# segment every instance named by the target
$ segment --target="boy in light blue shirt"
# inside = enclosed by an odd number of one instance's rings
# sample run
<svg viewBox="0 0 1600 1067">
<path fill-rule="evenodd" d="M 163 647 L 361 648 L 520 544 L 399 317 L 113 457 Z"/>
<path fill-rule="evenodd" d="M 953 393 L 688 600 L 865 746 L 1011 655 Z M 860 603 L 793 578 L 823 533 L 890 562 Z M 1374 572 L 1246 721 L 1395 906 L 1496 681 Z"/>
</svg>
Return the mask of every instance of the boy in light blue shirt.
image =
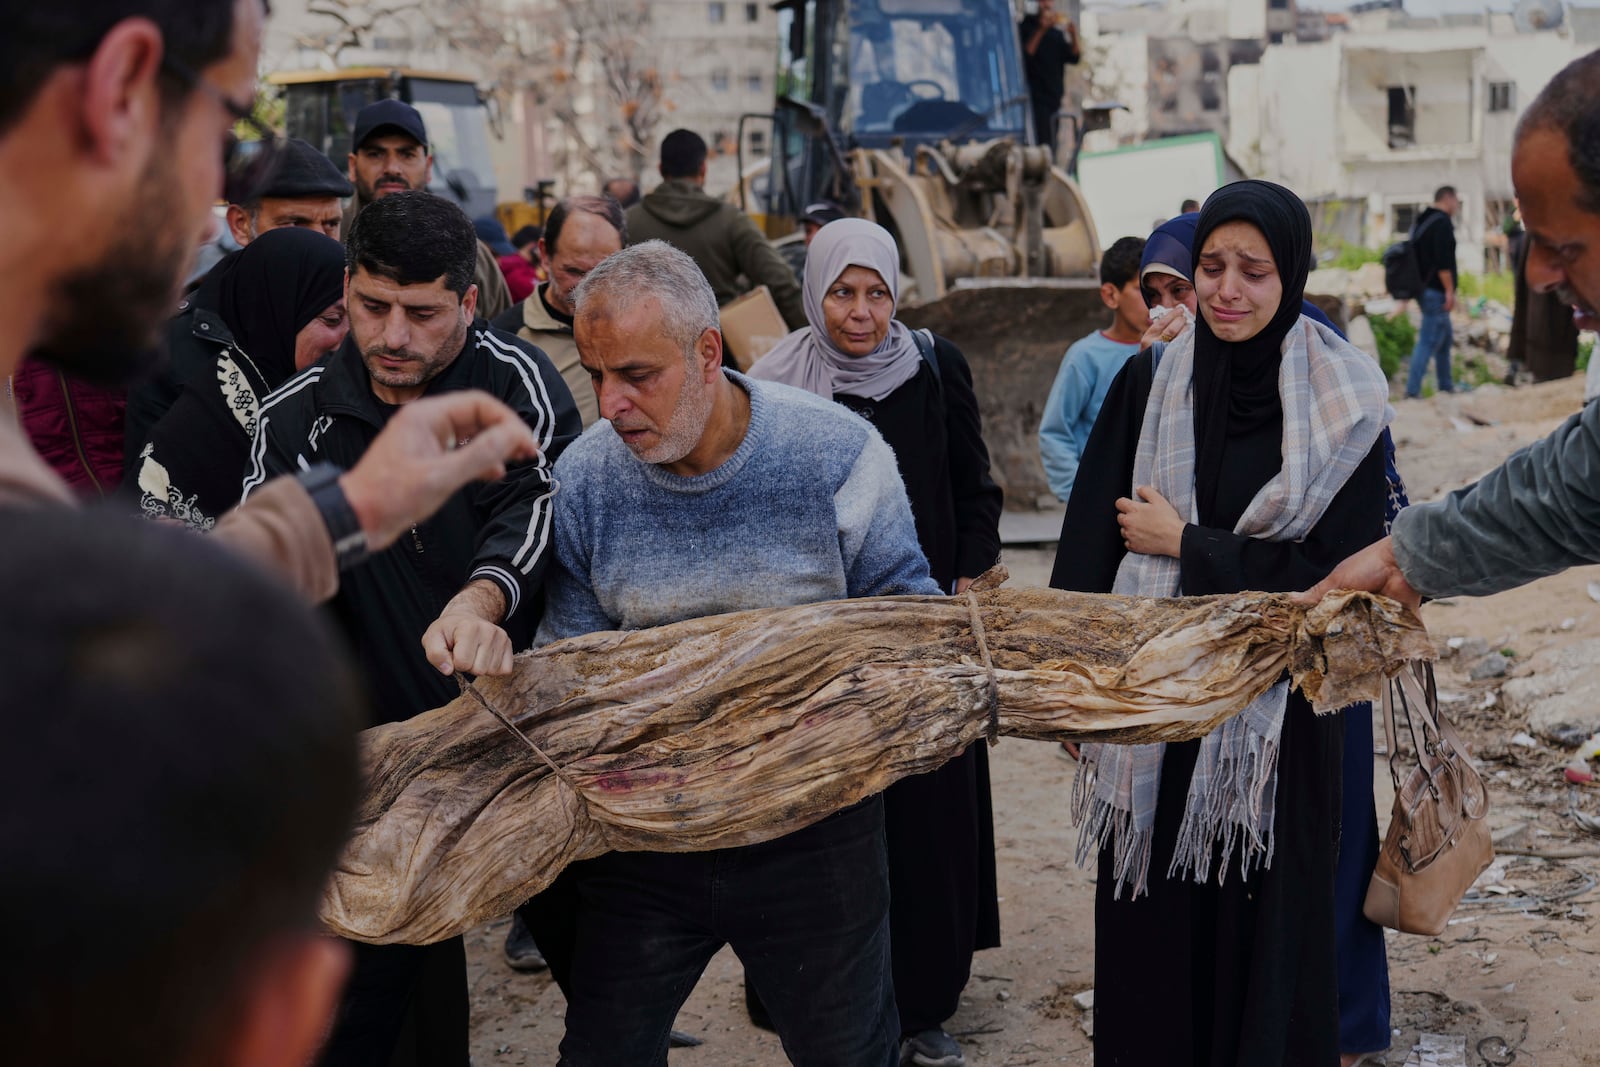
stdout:
<svg viewBox="0 0 1600 1067">
<path fill-rule="evenodd" d="M 1039 432 L 1041 455 L 1050 489 L 1062 502 L 1068 501 L 1078 468 L 1080 456 L 1111 383 L 1128 358 L 1140 351 L 1142 337 L 1151 322 L 1140 284 L 1139 270 L 1145 239 L 1126 236 L 1116 241 L 1103 255 L 1100 268 L 1102 302 L 1114 313 L 1110 329 L 1097 331 L 1077 341 L 1067 350 L 1045 405 Z"/>
</svg>

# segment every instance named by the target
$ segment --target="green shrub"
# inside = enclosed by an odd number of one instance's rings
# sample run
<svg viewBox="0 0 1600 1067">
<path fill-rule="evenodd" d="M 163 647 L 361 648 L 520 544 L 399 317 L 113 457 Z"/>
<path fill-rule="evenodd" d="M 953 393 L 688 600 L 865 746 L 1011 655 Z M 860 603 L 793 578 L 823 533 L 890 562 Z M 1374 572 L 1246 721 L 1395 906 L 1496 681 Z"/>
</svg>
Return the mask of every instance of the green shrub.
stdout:
<svg viewBox="0 0 1600 1067">
<path fill-rule="evenodd" d="M 1577 347 L 1576 367 L 1578 371 L 1586 373 L 1595 342 L 1593 336 L 1580 336 Z"/>
<path fill-rule="evenodd" d="M 1459 277 L 1459 291 L 1461 296 L 1468 300 L 1475 300 L 1481 297 L 1485 297 L 1509 309 L 1514 305 L 1514 279 L 1511 271 L 1499 271 L 1483 274 L 1461 273 Z"/>
<path fill-rule="evenodd" d="M 1456 383 L 1464 383 L 1473 388 L 1495 383 L 1499 381 L 1492 372 L 1486 360 L 1477 352 L 1469 349 L 1465 352 L 1458 351 L 1454 353 L 1452 361 L 1453 379 Z"/>
<path fill-rule="evenodd" d="M 1318 263 L 1318 267 L 1343 269 L 1353 271 L 1368 263 L 1381 262 L 1382 254 L 1381 250 L 1376 250 L 1337 239 L 1329 241 L 1329 246 L 1337 253 L 1327 261 Z"/>
<path fill-rule="evenodd" d="M 1377 343 L 1380 365 L 1386 377 L 1393 378 L 1405 358 L 1409 356 L 1416 343 L 1416 329 L 1405 314 L 1399 313 L 1392 316 L 1370 316 L 1369 321 Z"/>
</svg>

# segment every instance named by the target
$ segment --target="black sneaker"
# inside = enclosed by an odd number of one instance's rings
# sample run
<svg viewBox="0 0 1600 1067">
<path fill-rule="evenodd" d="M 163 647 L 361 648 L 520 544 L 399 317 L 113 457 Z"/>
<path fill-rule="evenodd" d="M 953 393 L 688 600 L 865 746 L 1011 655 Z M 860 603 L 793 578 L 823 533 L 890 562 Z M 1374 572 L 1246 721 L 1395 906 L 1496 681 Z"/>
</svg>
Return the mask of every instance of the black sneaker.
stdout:
<svg viewBox="0 0 1600 1067">
<path fill-rule="evenodd" d="M 905 1038 L 902 1044 L 901 1062 L 918 1065 L 918 1067 L 964 1067 L 965 1061 L 961 1048 L 953 1037 L 941 1029 L 928 1029 Z"/>
<path fill-rule="evenodd" d="M 514 970 L 522 973 L 544 971 L 548 966 L 520 915 L 514 913 L 512 924 L 505 940 L 503 952 L 506 963 Z"/>
</svg>

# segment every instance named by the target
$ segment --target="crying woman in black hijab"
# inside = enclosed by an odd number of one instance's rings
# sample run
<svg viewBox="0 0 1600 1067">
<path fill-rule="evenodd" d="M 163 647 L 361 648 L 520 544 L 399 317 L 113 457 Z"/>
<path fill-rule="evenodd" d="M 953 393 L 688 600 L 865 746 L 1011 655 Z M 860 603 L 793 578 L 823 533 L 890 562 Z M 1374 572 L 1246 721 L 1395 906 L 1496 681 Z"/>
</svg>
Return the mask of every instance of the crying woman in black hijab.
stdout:
<svg viewBox="0 0 1600 1067">
<path fill-rule="evenodd" d="M 1052 586 L 1094 592 L 1162 596 L 1296 590 L 1305 578 L 1328 573 L 1346 548 L 1381 538 L 1386 491 L 1380 433 L 1388 420 L 1387 383 L 1374 360 L 1301 311 L 1311 247 L 1310 216 L 1294 193 L 1268 182 L 1248 181 L 1224 187 L 1208 200 L 1197 223 L 1194 279 L 1199 311 L 1195 327 L 1167 345 L 1158 364 L 1148 350 L 1132 358 L 1113 382 L 1083 457 L 1064 523 Z M 1261 1067 L 1336 1062 L 1339 1053 L 1333 899 L 1342 733 L 1337 716 L 1316 717 L 1303 697 L 1279 683 L 1197 742 L 1163 746 L 1084 746 L 1075 814 L 1083 828 L 1078 855 L 1100 860 L 1096 914 L 1096 1058 L 1118 1063 L 1223 1062 Z M 1159 956 L 1204 962 L 1198 967 L 1128 968 L 1117 962 Z M 1169 1005 L 1175 1026 L 1146 1025 L 1150 1003 Z"/>
<path fill-rule="evenodd" d="M 341 344 L 348 330 L 343 297 L 344 248 L 338 241 L 308 229 L 285 227 L 265 232 L 210 271 L 194 304 L 191 326 L 173 340 L 193 350 L 174 354 L 174 365 L 189 368 L 178 399 L 145 436 L 124 485 L 148 517 L 176 520 L 198 530 L 209 530 L 217 517 L 237 503 L 261 404 L 270 392 Z"/>
</svg>

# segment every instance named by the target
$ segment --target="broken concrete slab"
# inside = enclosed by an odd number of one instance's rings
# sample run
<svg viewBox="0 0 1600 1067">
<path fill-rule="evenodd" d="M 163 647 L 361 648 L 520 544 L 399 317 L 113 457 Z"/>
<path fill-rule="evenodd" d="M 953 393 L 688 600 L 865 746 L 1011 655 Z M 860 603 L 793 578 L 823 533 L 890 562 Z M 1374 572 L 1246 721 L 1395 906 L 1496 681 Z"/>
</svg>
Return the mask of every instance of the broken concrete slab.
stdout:
<svg viewBox="0 0 1600 1067">
<path fill-rule="evenodd" d="M 1422 1033 L 1403 1067 L 1468 1067 L 1465 1036 Z"/>
<path fill-rule="evenodd" d="M 1600 729 L 1600 638 L 1575 643 L 1557 652 L 1536 654 L 1529 663 L 1534 673 L 1507 682 L 1502 689 L 1502 698 L 1511 711 L 1527 716 L 1529 732 L 1555 744 L 1571 748 Z"/>
<path fill-rule="evenodd" d="M 1500 652 L 1492 652 L 1473 663 L 1469 670 L 1469 676 L 1472 681 L 1482 681 L 1494 678 L 1503 677 L 1509 669 L 1511 660 Z"/>
</svg>

